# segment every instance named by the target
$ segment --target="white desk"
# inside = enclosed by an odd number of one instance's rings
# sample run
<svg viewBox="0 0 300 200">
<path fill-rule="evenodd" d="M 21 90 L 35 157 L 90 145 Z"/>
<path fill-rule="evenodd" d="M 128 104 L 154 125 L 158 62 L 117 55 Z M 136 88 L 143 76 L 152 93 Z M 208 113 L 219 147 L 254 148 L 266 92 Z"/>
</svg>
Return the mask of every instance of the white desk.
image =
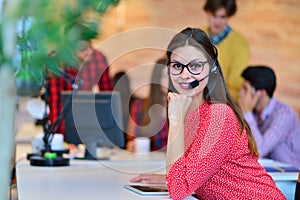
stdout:
<svg viewBox="0 0 300 200">
<path fill-rule="evenodd" d="M 165 173 L 165 167 L 164 154 L 151 154 L 147 156 L 138 156 L 124 152 L 112 155 L 111 161 L 82 161 L 72 160 L 70 166 L 64 167 L 34 167 L 29 165 L 28 161 L 17 163 L 17 181 L 19 200 L 44 200 L 63 199 L 82 200 L 87 199 L 91 200 L 96 199 L 168 199 L 168 197 L 143 197 L 123 188 L 124 184 L 129 184 L 130 179 L 141 173 Z M 297 173 L 270 173 L 277 185 L 284 193 L 288 199 L 293 199 L 297 177 Z M 259 160 L 265 166 L 279 165 L 282 163 Z"/>
<path fill-rule="evenodd" d="M 56 199 L 71 200 L 83 200 L 87 199 L 91 200 L 95 199 L 141 199 L 141 196 L 134 193 L 123 188 L 123 185 L 129 184 L 129 180 L 136 175 L 125 169 L 139 169 L 143 168 L 145 171 L 152 171 L 153 173 L 164 172 L 156 169 L 162 163 L 148 163 L 146 167 L 144 163 L 126 163 L 128 164 L 116 162 L 115 163 L 107 162 L 100 163 L 96 161 L 72 161 L 70 166 L 66 167 L 44 168 L 46 167 L 32 167 L 27 163 L 19 163 L 17 173 L 18 180 L 17 180 L 19 200 L 51 200 Z M 167 199 L 167 197 L 142 197 L 148 199 Z"/>
<path fill-rule="evenodd" d="M 163 158 L 162 154 L 146 156 L 130 156 L 122 154 L 119 159 L 131 160 L 130 162 L 126 161 L 82 161 L 72 160 L 69 167 L 34 167 L 29 165 L 29 162 L 21 162 L 17 164 L 17 181 L 19 200 L 45 200 L 62 199 L 66 200 L 70 199 L 75 200 L 82 200 L 87 199 L 91 200 L 96 199 L 131 199 L 168 199 L 168 197 L 143 197 L 123 188 L 124 184 L 129 184 L 129 180 L 140 173 L 165 173 L 165 161 L 161 159 L 156 161 L 155 159 Z M 153 161 L 149 161 L 149 159 L 154 159 Z M 115 155 L 114 159 L 117 159 Z"/>
</svg>

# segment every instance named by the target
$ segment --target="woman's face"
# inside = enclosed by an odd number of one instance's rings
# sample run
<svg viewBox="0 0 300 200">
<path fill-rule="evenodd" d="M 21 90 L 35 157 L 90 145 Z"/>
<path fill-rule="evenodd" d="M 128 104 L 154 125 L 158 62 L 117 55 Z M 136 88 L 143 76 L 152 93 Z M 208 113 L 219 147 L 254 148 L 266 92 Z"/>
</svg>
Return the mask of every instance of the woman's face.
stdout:
<svg viewBox="0 0 300 200">
<path fill-rule="evenodd" d="M 217 10 L 216 11 L 215 13 L 209 12 L 207 12 L 208 23 L 210 30 L 213 35 L 217 35 L 224 30 L 224 29 L 227 24 L 228 17 L 225 8 L 221 8 Z"/>
<path fill-rule="evenodd" d="M 202 98 L 203 91 L 206 86 L 208 81 L 208 77 L 205 76 L 207 76 L 209 73 L 210 68 L 207 59 L 201 51 L 195 47 L 191 46 L 184 46 L 176 48 L 173 52 L 172 52 L 170 60 L 172 62 L 177 62 L 185 65 L 192 62 L 192 63 L 196 61 L 203 62 L 205 63 L 203 69 L 203 71 L 198 75 L 194 75 L 190 73 L 186 67 L 183 69 L 182 73 L 178 75 L 174 75 L 170 72 L 170 77 L 173 84 L 176 90 L 181 94 L 183 94 L 191 97 L 198 96 L 200 95 Z M 200 81 L 198 86 L 194 88 L 189 88 L 189 84 L 195 80 L 199 81 L 200 80 L 205 77 L 204 81 Z"/>
</svg>

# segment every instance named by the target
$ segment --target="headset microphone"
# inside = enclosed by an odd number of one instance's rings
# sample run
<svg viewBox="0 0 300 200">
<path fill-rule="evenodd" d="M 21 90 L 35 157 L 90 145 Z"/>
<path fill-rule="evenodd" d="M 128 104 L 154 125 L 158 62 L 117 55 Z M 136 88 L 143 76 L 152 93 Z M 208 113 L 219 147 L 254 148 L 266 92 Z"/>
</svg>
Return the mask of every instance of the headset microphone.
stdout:
<svg viewBox="0 0 300 200">
<path fill-rule="evenodd" d="M 189 83 L 189 89 L 192 89 L 198 86 L 200 82 L 207 78 L 209 75 L 208 73 L 208 75 L 204 77 L 198 81 L 199 80 L 192 81 L 194 82 Z"/>
</svg>

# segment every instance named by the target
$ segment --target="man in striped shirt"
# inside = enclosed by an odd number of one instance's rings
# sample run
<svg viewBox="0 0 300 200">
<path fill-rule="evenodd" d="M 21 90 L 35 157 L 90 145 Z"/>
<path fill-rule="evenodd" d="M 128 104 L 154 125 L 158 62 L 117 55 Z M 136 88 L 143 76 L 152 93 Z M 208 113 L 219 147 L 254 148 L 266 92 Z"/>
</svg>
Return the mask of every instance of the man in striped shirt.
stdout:
<svg viewBox="0 0 300 200">
<path fill-rule="evenodd" d="M 276 77 L 274 71 L 270 68 L 266 66 L 251 66 L 243 71 L 242 76 L 244 79 L 240 93 L 239 104 L 243 112 L 246 119 L 250 126 L 257 144 L 259 152 L 261 157 L 273 159 L 281 162 L 290 164 L 299 169 L 300 169 L 300 123 L 296 112 L 291 108 L 283 103 L 278 101 L 272 96 L 276 87 Z"/>
</svg>

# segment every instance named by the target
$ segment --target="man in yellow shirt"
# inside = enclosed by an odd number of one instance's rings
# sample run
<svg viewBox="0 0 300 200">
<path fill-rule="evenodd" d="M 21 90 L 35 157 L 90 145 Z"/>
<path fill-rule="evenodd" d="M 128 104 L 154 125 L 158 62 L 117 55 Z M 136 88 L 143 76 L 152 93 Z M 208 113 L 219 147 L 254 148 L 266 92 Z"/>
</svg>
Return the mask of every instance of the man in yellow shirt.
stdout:
<svg viewBox="0 0 300 200">
<path fill-rule="evenodd" d="M 235 0 L 207 0 L 204 6 L 204 9 L 207 15 L 208 23 L 208 27 L 202 28 L 209 36 L 212 42 L 217 48 L 219 52 L 219 62 L 222 68 L 227 85 L 232 96 L 237 101 L 241 87 L 242 83 L 242 79 L 240 75 L 245 68 L 249 65 L 250 54 L 249 45 L 245 38 L 240 34 L 236 31 L 231 28 L 228 23 L 228 19 L 235 14 L 237 8 Z"/>
</svg>

